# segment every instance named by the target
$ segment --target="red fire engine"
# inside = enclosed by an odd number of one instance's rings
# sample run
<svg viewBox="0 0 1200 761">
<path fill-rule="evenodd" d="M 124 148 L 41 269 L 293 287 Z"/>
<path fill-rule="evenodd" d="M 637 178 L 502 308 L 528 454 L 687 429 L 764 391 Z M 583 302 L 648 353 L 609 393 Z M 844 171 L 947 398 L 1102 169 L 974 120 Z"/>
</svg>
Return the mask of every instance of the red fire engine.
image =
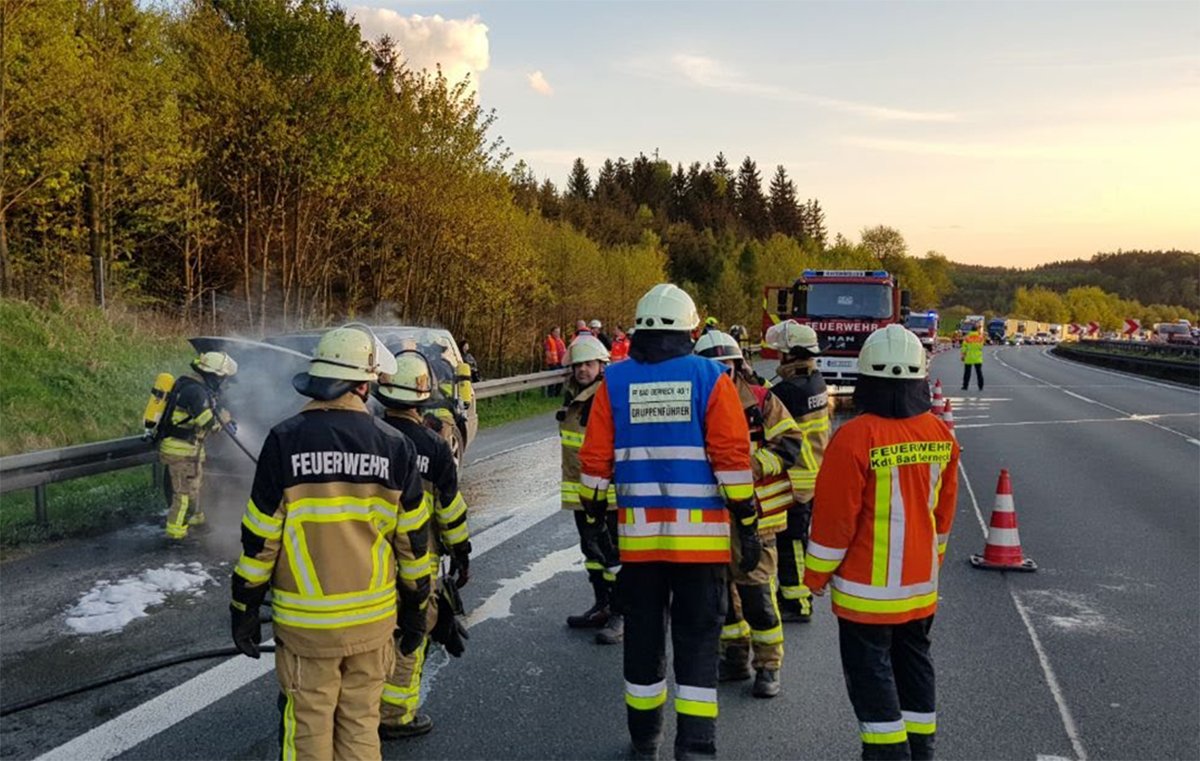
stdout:
<svg viewBox="0 0 1200 761">
<path fill-rule="evenodd" d="M 807 270 L 790 286 L 767 286 L 764 290 L 763 331 L 783 320 L 792 319 L 812 327 L 818 335 L 822 352 L 816 365 L 829 384 L 836 386 L 853 386 L 857 377 L 857 355 L 867 336 L 876 329 L 892 323 L 902 323 L 909 311 L 909 292 L 900 290 L 897 279 L 885 271 L 843 270 Z M 777 352 L 764 348 L 763 358 L 778 358 Z"/>
</svg>

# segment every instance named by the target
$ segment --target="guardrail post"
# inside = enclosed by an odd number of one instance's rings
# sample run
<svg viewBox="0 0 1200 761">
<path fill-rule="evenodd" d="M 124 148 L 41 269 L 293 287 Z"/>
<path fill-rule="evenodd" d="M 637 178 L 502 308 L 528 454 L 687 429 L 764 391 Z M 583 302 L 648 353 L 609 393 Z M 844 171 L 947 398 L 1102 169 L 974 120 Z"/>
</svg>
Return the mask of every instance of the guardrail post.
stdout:
<svg viewBox="0 0 1200 761">
<path fill-rule="evenodd" d="M 46 489 L 46 485 L 39 485 L 34 487 L 35 513 L 35 522 L 37 526 L 42 527 L 48 526 L 47 502 Z"/>
</svg>

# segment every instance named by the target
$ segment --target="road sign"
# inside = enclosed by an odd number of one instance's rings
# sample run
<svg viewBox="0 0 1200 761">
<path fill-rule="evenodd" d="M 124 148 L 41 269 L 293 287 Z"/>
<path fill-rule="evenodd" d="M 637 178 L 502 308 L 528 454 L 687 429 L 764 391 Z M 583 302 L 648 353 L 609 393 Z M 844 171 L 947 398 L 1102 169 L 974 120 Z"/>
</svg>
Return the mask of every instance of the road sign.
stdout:
<svg viewBox="0 0 1200 761">
<path fill-rule="evenodd" d="M 1099 322 L 1093 321 L 1088 323 L 1088 328 L 1087 335 L 1098 335 L 1100 328 Z"/>
<path fill-rule="evenodd" d="M 1069 333 L 1072 335 L 1079 335 L 1082 329 L 1080 325 L 1076 323 L 1070 323 L 1068 327 Z"/>
<path fill-rule="evenodd" d="M 1139 319 L 1127 318 L 1124 320 L 1126 328 L 1124 332 L 1125 335 L 1131 335 L 1138 331 L 1141 327 Z"/>
</svg>

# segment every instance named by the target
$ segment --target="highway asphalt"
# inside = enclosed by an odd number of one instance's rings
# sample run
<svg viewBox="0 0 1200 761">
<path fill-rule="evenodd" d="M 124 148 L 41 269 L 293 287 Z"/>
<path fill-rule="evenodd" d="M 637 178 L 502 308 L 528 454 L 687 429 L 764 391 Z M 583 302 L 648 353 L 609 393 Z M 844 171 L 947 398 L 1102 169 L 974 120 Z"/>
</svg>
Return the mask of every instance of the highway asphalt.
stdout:
<svg viewBox="0 0 1200 761">
<path fill-rule="evenodd" d="M 954 403 L 965 473 L 933 633 L 938 676 L 939 756 L 946 758 L 1200 758 L 1200 608 L 1195 585 L 1200 573 L 1200 395 L 1192 390 L 1110 373 L 1049 357 L 1037 346 L 987 349 L 985 391 L 958 391 L 961 367 L 952 353 L 937 357 L 932 368 Z M 557 445 L 550 415 L 481 433 L 464 476 L 477 554 L 472 583 L 464 590 L 473 628 L 464 658 L 431 657 L 431 690 L 425 707 L 437 725 L 428 737 L 384 744 L 384 758 L 622 758 L 626 750 L 620 648 L 596 646 L 587 633 L 566 630 L 563 620 L 589 603 L 571 518 L 557 509 Z M 202 597 L 167 602 L 117 635 L 80 637 L 65 630 L 62 613 L 95 582 L 170 561 L 154 526 L 58 547 L 2 566 L 0 663 L 5 704 L 169 655 L 227 644 L 227 564 L 237 556 L 231 533 L 245 493 L 220 502 L 230 524 L 178 557 L 203 561 L 216 581 Z M 31 758 L 55 749 L 58 757 L 269 759 L 277 754 L 276 684 L 267 664 L 242 658 L 175 669 L 0 720 L 0 758 Z M 769 702 L 750 698 L 747 683 L 722 686 L 717 746 L 723 758 L 857 758 L 859 741 L 838 664 L 835 623 L 822 600 L 812 625 L 787 624 L 783 695 Z M 1034 574 L 983 572 L 968 566 L 967 555 L 980 552 L 1000 468 L 1010 469 L 1024 550 L 1041 566 Z"/>
</svg>

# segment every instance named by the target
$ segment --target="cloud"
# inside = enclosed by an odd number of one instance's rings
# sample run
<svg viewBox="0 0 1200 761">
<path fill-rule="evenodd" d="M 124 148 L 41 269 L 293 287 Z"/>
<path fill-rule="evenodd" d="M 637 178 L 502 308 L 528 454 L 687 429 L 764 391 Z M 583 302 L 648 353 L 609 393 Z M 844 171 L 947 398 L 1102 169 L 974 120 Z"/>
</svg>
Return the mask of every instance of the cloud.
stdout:
<svg viewBox="0 0 1200 761">
<path fill-rule="evenodd" d="M 544 96 L 553 96 L 554 90 L 540 69 L 527 75 L 527 79 L 530 86 L 534 91 Z"/>
<path fill-rule="evenodd" d="M 864 103 L 809 94 L 775 84 L 751 81 L 736 70 L 713 58 L 681 53 L 671 57 L 666 65 L 667 72 L 676 77 L 680 76 L 691 85 L 735 94 L 746 95 L 782 101 L 805 103 L 826 109 L 859 115 L 874 120 L 912 122 L 958 122 L 958 115 L 950 112 L 918 111 Z M 633 66 L 634 70 L 659 78 L 663 77 L 661 65 L 648 67 L 644 62 Z"/>
<path fill-rule="evenodd" d="M 472 89 L 478 89 L 480 74 L 489 67 L 488 27 L 476 16 L 463 19 L 445 19 L 441 16 L 402 15 L 392 10 L 355 5 L 349 11 L 360 27 L 363 38 L 372 41 L 386 35 L 396 43 L 409 67 L 413 69 L 433 71 L 439 64 L 450 83 L 457 83 L 470 76 Z"/>
</svg>

